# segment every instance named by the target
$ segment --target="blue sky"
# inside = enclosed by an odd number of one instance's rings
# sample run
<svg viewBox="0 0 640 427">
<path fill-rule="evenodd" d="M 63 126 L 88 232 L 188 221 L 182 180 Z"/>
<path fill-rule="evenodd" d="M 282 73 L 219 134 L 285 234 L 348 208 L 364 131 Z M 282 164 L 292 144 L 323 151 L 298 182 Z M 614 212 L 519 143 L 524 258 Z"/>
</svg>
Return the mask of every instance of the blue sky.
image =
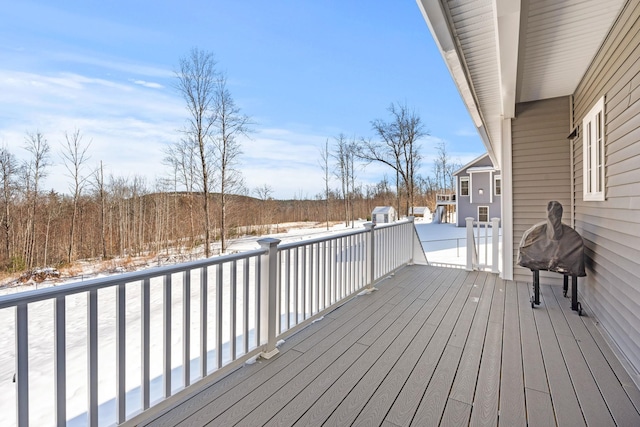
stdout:
<svg viewBox="0 0 640 427">
<path fill-rule="evenodd" d="M 156 178 L 170 173 L 162 163 L 164 147 L 176 141 L 187 116 L 184 103 L 174 87 L 177 62 L 194 47 L 213 52 L 220 70 L 226 72 L 230 91 L 239 107 L 256 122 L 250 139 L 243 140 L 242 171 L 249 189 L 269 184 L 278 198 L 313 197 L 323 189 L 319 147 L 341 133 L 358 137 L 376 137 L 370 128 L 372 119 L 388 119 L 387 108 L 391 102 L 405 103 L 420 115 L 430 135 L 422 141 L 424 161 L 420 173 L 429 176 L 436 144 L 444 139 L 453 160 L 464 164 L 485 151 L 415 1 L 411 0 L 349 1 L 329 0 L 321 1 L 195 0 L 171 1 L 18 1 L 4 4 L 0 16 L 0 141 L 22 160 L 28 155 L 23 148 L 26 132 L 42 131 L 52 147 L 52 163 L 44 187 L 67 193 L 69 179 L 65 174 L 60 155 L 65 132 L 80 129 L 86 141 L 92 140 L 87 170 L 102 161 L 107 174 L 122 177 L 145 176 L 151 189 Z M 358 173 L 362 183 L 376 183 L 387 170 L 373 165 Z"/>
</svg>

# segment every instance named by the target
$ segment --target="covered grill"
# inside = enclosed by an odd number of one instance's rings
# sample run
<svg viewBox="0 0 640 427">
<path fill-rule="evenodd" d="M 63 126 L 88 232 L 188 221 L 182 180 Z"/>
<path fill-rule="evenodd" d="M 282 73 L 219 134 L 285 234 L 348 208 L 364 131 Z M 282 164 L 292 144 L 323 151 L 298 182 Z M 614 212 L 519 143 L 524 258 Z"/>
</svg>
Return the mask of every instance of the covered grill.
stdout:
<svg viewBox="0 0 640 427">
<path fill-rule="evenodd" d="M 572 276 L 572 309 L 577 311 L 581 315 L 582 310 L 581 305 L 577 300 L 577 277 L 586 277 L 584 262 L 584 251 L 582 238 L 574 229 L 561 223 L 563 210 L 562 205 L 556 201 L 550 201 L 547 206 L 547 220 L 534 225 L 524 233 L 520 243 L 517 263 L 521 266 L 531 269 L 533 273 L 534 296 L 530 299 L 532 307 L 540 304 L 539 293 L 539 270 L 556 272 L 564 275 L 564 295 L 566 296 L 568 288 L 568 277 Z"/>
</svg>

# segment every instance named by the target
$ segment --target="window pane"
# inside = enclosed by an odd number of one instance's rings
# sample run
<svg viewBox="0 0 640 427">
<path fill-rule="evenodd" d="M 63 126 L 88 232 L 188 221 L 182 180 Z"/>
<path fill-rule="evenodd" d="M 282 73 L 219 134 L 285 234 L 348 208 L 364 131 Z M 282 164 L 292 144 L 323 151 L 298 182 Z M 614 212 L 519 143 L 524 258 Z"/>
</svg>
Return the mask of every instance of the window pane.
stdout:
<svg viewBox="0 0 640 427">
<path fill-rule="evenodd" d="M 595 182 L 596 180 L 595 191 L 598 192 L 602 192 L 603 190 L 602 174 L 603 170 L 603 152 L 604 150 L 602 126 L 603 113 L 599 112 L 596 117 L 596 142 L 595 147 L 596 153 L 596 158 L 597 164 L 595 172 Z"/>
<path fill-rule="evenodd" d="M 586 154 L 587 152 L 587 158 L 584 165 L 585 169 L 586 176 L 587 192 L 590 193 L 592 192 L 592 154 L 591 131 L 591 122 L 588 122 L 586 131 L 585 132 L 585 143 L 587 147 Z"/>
<path fill-rule="evenodd" d="M 467 179 L 461 179 L 460 185 L 461 187 L 460 192 L 462 196 L 468 196 L 469 194 L 469 180 Z"/>
<path fill-rule="evenodd" d="M 483 222 L 488 222 L 488 207 L 484 206 L 482 206 L 478 208 L 478 221 Z"/>
</svg>

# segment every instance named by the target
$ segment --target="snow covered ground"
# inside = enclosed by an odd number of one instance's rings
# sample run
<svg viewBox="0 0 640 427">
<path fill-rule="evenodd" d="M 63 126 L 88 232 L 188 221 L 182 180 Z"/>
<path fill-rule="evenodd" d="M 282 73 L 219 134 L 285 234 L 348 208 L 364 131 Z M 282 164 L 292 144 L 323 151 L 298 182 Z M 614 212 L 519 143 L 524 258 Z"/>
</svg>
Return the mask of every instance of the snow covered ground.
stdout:
<svg viewBox="0 0 640 427">
<path fill-rule="evenodd" d="M 30 425 L 54 425 L 53 381 L 54 359 L 53 323 L 54 315 L 51 300 L 29 305 Z M 85 293 L 66 297 L 66 310 L 68 426 L 85 426 L 87 401 L 87 298 Z M 99 402 L 100 425 L 112 425 L 115 421 L 115 355 L 116 348 L 115 325 L 115 289 L 99 290 Z M 417 217 L 416 228 L 429 262 L 434 264 L 464 267 L 466 260 L 466 230 L 450 224 L 431 224 Z M 15 309 L 2 309 L 0 313 L 0 397 L 1 425 L 13 426 L 16 404 L 13 378 L 15 363 Z M 140 287 L 127 287 L 127 390 L 127 413 L 133 413 L 140 408 L 139 372 L 140 368 Z M 161 398 L 162 376 L 162 293 L 152 282 L 151 301 L 151 354 L 152 401 Z M 287 227 L 287 232 L 258 237 L 246 237 L 232 241 L 228 251 L 241 252 L 259 248 L 258 240 L 265 237 L 274 237 L 286 242 L 306 240 L 344 231 L 352 228 L 339 223 L 327 231 L 324 227 Z M 172 373 L 173 389 L 181 388 L 182 339 L 180 322 L 174 322 L 172 334 L 172 360 L 175 366 Z M 199 316 L 197 304 L 192 304 L 191 378 L 197 380 L 199 361 Z M 179 277 L 175 278 L 172 295 L 172 317 L 180 320 L 182 311 L 182 289 Z M 0 288 L 0 295 L 36 288 L 35 282 L 24 286 Z M 48 281 L 38 284 L 38 288 L 63 285 L 73 280 Z M 193 301 L 199 301 L 199 288 L 192 285 L 191 294 Z M 359 220 L 353 225 L 355 229 L 361 229 L 365 221 Z M 96 272 L 87 266 L 87 276 L 95 276 Z M 229 342 L 228 332 L 224 339 Z M 152 261 L 150 266 L 158 265 Z"/>
</svg>

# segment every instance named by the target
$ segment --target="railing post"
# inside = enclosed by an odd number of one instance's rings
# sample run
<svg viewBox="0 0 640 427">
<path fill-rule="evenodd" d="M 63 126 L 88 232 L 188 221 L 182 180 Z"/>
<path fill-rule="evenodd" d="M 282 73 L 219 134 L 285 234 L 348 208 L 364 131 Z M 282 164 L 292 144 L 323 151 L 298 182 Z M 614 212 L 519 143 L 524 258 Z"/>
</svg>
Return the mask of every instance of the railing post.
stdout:
<svg viewBox="0 0 640 427">
<path fill-rule="evenodd" d="M 499 228 L 500 218 L 491 218 L 492 230 L 492 273 L 499 273 Z"/>
<path fill-rule="evenodd" d="M 261 337 L 267 337 L 261 355 L 262 358 L 269 359 L 274 356 L 279 352 L 276 346 L 276 322 L 278 314 L 277 305 L 278 290 L 277 289 L 277 259 L 279 239 L 271 238 L 267 238 L 257 241 L 266 252 L 261 258 L 260 303 L 260 321 Z"/>
<path fill-rule="evenodd" d="M 374 233 L 375 223 L 369 222 L 364 224 L 369 236 L 369 244 L 367 250 L 367 259 L 369 268 L 367 274 L 366 289 L 370 290 L 373 289 L 373 285 L 375 277 L 375 250 Z"/>
<path fill-rule="evenodd" d="M 474 218 L 470 217 L 465 217 L 466 225 L 466 238 L 467 242 L 466 271 L 473 271 L 473 254 L 475 250 L 474 235 L 473 228 L 473 224 Z"/>
<path fill-rule="evenodd" d="M 408 263 L 408 265 L 413 265 L 414 263 L 414 251 L 415 247 L 413 243 L 414 237 L 416 235 L 415 226 L 415 216 L 408 216 L 408 220 L 411 225 L 411 234 L 410 239 L 411 243 L 410 248 L 410 257 Z"/>
</svg>

